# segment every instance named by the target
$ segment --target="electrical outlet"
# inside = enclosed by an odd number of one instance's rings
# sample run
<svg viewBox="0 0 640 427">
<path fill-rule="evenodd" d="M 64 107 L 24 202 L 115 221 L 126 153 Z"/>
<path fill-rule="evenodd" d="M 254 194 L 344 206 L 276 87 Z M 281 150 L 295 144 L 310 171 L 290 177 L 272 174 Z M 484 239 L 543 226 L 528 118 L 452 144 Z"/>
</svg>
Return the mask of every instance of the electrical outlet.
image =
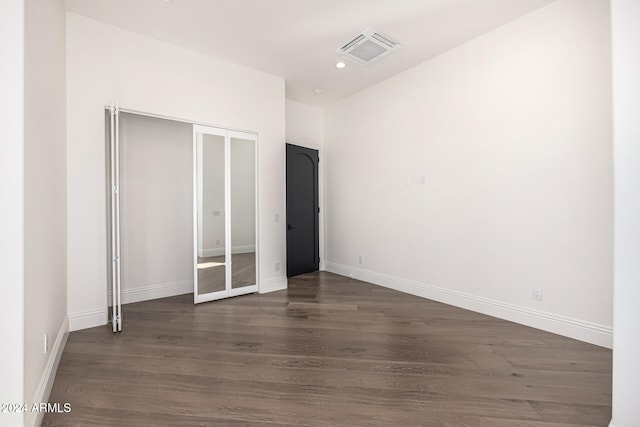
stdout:
<svg viewBox="0 0 640 427">
<path fill-rule="evenodd" d="M 542 301 L 543 299 L 543 289 L 540 287 L 532 287 L 531 289 L 532 295 L 532 299 L 538 301 Z"/>
<path fill-rule="evenodd" d="M 274 271 L 276 272 L 280 271 L 280 262 L 275 262 L 274 265 Z"/>
<path fill-rule="evenodd" d="M 279 214 L 276 213 L 274 216 L 274 222 L 277 223 L 280 221 L 280 217 Z"/>
<path fill-rule="evenodd" d="M 358 258 L 358 262 L 359 264 L 363 264 L 364 262 L 364 257 L 363 255 L 359 255 Z"/>
<path fill-rule="evenodd" d="M 48 353 L 49 346 L 48 341 L 48 336 L 45 332 L 44 337 L 44 352 L 45 354 Z"/>
</svg>

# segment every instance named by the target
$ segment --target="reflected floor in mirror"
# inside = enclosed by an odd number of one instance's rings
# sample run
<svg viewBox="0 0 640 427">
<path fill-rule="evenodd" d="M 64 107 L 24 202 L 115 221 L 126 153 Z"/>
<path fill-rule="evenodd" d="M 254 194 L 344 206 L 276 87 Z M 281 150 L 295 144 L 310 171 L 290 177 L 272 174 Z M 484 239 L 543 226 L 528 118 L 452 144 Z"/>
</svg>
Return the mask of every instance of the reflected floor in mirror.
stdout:
<svg viewBox="0 0 640 427">
<path fill-rule="evenodd" d="M 199 295 L 225 290 L 225 256 L 215 256 L 198 258 L 198 291 Z M 232 254 L 233 265 L 232 278 L 232 287 L 233 289 L 256 284 L 256 271 L 255 266 L 256 260 L 255 253 L 250 253 Z"/>
</svg>

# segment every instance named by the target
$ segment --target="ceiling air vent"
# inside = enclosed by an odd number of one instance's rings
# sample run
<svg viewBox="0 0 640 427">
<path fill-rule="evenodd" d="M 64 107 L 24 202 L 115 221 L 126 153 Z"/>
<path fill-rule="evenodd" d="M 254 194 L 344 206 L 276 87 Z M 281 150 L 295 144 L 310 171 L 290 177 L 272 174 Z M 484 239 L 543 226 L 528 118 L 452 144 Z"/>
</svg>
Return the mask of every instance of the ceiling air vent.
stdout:
<svg viewBox="0 0 640 427">
<path fill-rule="evenodd" d="M 387 55 L 393 51 L 401 47 L 399 43 L 382 34 L 371 29 L 367 28 L 351 40 L 336 50 L 337 54 L 358 64 L 365 65 L 375 61 Z"/>
</svg>

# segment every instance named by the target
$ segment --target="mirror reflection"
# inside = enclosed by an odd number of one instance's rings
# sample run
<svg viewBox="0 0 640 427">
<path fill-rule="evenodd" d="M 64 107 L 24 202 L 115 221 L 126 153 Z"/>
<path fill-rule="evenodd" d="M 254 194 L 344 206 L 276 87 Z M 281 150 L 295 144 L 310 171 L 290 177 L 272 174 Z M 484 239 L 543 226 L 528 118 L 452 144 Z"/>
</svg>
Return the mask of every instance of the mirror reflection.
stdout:
<svg viewBox="0 0 640 427">
<path fill-rule="evenodd" d="M 256 192 L 255 184 L 256 180 L 255 171 L 255 141 L 232 137 L 230 141 L 230 158 L 231 230 L 232 288 L 235 289 L 256 284 Z"/>
<path fill-rule="evenodd" d="M 205 294 L 225 290 L 226 267 L 225 244 L 225 137 L 220 135 L 197 134 L 197 143 L 198 221 L 197 246 L 198 255 L 197 260 L 198 294 Z"/>
</svg>

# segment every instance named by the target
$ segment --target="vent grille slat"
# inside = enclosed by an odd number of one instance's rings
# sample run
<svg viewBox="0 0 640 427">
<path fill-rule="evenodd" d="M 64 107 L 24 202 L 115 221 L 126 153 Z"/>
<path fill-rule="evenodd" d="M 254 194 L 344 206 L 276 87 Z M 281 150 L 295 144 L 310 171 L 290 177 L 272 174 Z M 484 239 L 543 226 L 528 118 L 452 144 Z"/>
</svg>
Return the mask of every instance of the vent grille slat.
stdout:
<svg viewBox="0 0 640 427">
<path fill-rule="evenodd" d="M 355 38 L 343 46 L 342 46 L 341 50 L 346 51 L 348 50 L 356 44 L 361 41 L 365 39 L 365 35 L 361 34 Z"/>
<path fill-rule="evenodd" d="M 378 33 L 375 33 L 371 36 L 374 38 L 382 43 L 383 43 L 390 47 L 391 48 L 395 47 L 398 43 L 392 41 L 383 36 Z"/>
</svg>

